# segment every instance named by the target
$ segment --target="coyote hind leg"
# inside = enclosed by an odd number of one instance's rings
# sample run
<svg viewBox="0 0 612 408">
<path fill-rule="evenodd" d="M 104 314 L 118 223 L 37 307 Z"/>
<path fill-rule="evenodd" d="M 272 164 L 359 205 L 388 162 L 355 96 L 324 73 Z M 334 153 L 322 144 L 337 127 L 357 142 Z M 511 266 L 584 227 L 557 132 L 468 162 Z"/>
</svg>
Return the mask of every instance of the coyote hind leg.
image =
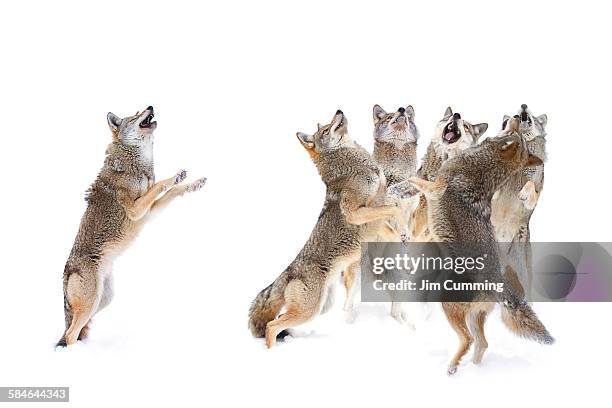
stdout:
<svg viewBox="0 0 612 408">
<path fill-rule="evenodd" d="M 480 364 L 485 352 L 488 347 L 488 343 L 485 336 L 484 329 L 487 317 L 492 308 L 489 308 L 485 310 L 480 310 L 470 314 L 468 319 L 469 323 L 469 329 L 475 340 L 475 348 L 473 358 L 472 360 L 474 364 Z"/>
<path fill-rule="evenodd" d="M 359 285 L 358 283 L 360 267 L 360 262 L 355 262 L 348 267 L 344 272 L 343 277 L 343 282 L 346 292 L 346 298 L 344 304 L 343 309 L 346 314 L 346 319 L 350 324 L 355 320 L 354 302 L 357 292 Z"/>
<path fill-rule="evenodd" d="M 466 313 L 461 303 L 443 303 L 443 309 L 450 324 L 457 334 L 459 338 L 460 344 L 459 348 L 448 367 L 448 374 L 451 375 L 455 373 L 460 362 L 464 355 L 468 352 L 473 340 L 466 323 Z"/>
<path fill-rule="evenodd" d="M 299 280 L 294 280 L 290 282 L 285 290 L 285 298 L 286 312 L 267 324 L 266 331 L 266 346 L 270 348 L 275 345 L 276 341 L 277 335 L 285 330 L 299 325 L 305 323 L 315 317 L 319 308 L 322 298 L 324 290 L 322 286 L 309 287 Z"/>
<path fill-rule="evenodd" d="M 84 272 L 91 275 L 84 278 L 82 274 L 74 273 L 69 276 L 66 289 L 66 293 L 68 305 L 72 317 L 70 325 L 66 330 L 63 339 L 66 345 L 74 344 L 80 338 L 86 336 L 88 329 L 88 324 L 96 309 L 99 299 L 97 284 L 97 278 L 94 272 Z M 81 334 L 85 327 L 85 333 Z"/>
</svg>

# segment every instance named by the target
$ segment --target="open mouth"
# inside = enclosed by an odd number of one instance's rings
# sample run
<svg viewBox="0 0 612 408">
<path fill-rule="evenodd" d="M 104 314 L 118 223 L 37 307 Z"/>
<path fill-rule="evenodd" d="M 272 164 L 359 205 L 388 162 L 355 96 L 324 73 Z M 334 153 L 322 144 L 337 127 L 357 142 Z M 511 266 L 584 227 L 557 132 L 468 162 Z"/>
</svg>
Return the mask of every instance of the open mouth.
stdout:
<svg viewBox="0 0 612 408">
<path fill-rule="evenodd" d="M 142 120 L 140 124 L 139 123 L 140 128 L 150 128 L 155 126 L 156 122 L 151 120 L 154 118 L 154 112 L 152 107 L 149 107 L 147 110 L 148 113 L 146 117 Z"/>
<path fill-rule="evenodd" d="M 334 131 L 335 131 L 342 128 L 345 124 L 345 118 L 343 113 L 341 112 L 343 111 L 338 110 L 336 113 L 336 115 L 341 115 L 341 119 L 340 121 L 334 129 Z"/>
<path fill-rule="evenodd" d="M 448 144 L 451 144 L 456 142 L 461 138 L 461 134 L 455 121 L 451 121 L 443 130 L 442 137 L 444 141 Z"/>
<path fill-rule="evenodd" d="M 526 111 L 522 111 L 524 112 L 521 112 L 520 119 L 522 124 L 526 124 L 530 126 L 532 121 L 531 118 Z"/>
<path fill-rule="evenodd" d="M 520 119 L 522 125 L 526 124 L 530 126 L 532 123 L 531 117 L 528 113 L 527 108 L 528 108 L 526 104 L 522 104 L 521 106 Z"/>
</svg>

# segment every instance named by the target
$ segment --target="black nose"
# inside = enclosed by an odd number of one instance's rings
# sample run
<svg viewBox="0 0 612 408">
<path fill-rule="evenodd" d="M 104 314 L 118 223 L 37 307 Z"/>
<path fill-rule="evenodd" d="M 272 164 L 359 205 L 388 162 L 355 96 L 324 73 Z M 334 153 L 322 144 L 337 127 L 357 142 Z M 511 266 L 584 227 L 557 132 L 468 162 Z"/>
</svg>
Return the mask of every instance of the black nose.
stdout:
<svg viewBox="0 0 612 408">
<path fill-rule="evenodd" d="M 461 119 L 461 115 L 459 113 L 455 113 L 454 112 L 453 117 L 455 120 L 460 119 Z"/>
<path fill-rule="evenodd" d="M 147 110 L 151 111 L 152 113 L 154 109 L 152 106 L 148 106 Z"/>
<path fill-rule="evenodd" d="M 520 119 L 520 116 L 517 114 L 512 117 L 519 119 Z"/>
<path fill-rule="evenodd" d="M 336 112 L 336 115 L 343 115 L 343 113 L 339 108 Z"/>
<path fill-rule="evenodd" d="M 398 112 L 403 113 L 401 114 L 405 113 L 405 108 L 401 107 L 398 109 Z"/>
<path fill-rule="evenodd" d="M 526 104 L 522 104 L 521 106 L 521 110 L 525 111 L 528 108 Z"/>
</svg>

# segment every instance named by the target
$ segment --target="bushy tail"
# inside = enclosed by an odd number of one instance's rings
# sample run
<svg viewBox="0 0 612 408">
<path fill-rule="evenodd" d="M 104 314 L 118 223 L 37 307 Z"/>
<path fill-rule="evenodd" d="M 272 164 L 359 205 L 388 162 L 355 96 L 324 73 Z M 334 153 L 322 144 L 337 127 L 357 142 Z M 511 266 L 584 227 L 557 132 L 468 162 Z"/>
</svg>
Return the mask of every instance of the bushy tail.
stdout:
<svg viewBox="0 0 612 408">
<path fill-rule="evenodd" d="M 545 327 L 531 308 L 525 301 L 521 301 L 513 307 L 502 304 L 502 319 L 507 328 L 518 336 L 536 341 L 545 344 L 554 344 L 554 338 L 550 335 Z"/>
<path fill-rule="evenodd" d="M 287 282 L 283 274 L 271 284 L 260 292 L 253 301 L 249 310 L 249 327 L 254 337 L 265 337 L 265 332 L 267 323 L 275 319 L 280 310 L 284 304 L 284 291 L 287 285 Z M 281 338 L 285 333 L 282 333 Z"/>
<path fill-rule="evenodd" d="M 509 330 L 520 337 L 536 341 L 543 344 L 553 344 L 554 340 L 536 314 L 525 300 L 518 296 L 506 282 L 506 289 L 497 301 L 501 304 L 502 320 Z"/>
</svg>

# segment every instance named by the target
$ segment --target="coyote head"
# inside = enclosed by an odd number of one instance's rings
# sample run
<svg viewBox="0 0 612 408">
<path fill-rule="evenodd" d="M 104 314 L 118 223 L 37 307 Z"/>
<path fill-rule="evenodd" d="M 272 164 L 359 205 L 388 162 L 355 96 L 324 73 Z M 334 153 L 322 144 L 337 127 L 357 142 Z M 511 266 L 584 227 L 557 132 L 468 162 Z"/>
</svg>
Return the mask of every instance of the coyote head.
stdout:
<svg viewBox="0 0 612 408">
<path fill-rule="evenodd" d="M 428 196 L 434 192 L 442 192 L 449 188 L 453 189 L 457 195 L 462 196 L 467 200 L 475 200 L 490 199 L 496 190 L 512 176 L 527 167 L 542 165 L 542 160 L 536 156 L 529 153 L 526 140 L 519 134 L 519 119 L 515 117 L 509 120 L 506 130 L 502 131 L 497 137 L 488 138 L 478 145 L 465 150 L 454 158 L 447 161 L 443 164 L 436 180 L 432 182 L 415 178 L 411 179 L 411 183 Z"/>
<path fill-rule="evenodd" d="M 402 143 L 409 142 L 416 142 L 419 136 L 417 128 L 414 122 L 414 110 L 412 106 L 400 107 L 396 112 L 388 113 L 378 105 L 374 105 L 373 111 L 374 125 L 374 140 L 381 142 L 398 142 Z"/>
<path fill-rule="evenodd" d="M 439 153 L 446 153 L 450 158 L 458 152 L 472 146 L 476 145 L 480 136 L 484 134 L 488 127 L 488 123 L 482 123 L 473 125 L 462 118 L 459 113 L 453 113 L 449 106 L 445 112 L 444 117 L 437 124 L 433 142 L 435 143 L 436 149 Z"/>
<path fill-rule="evenodd" d="M 108 124 L 112 132 L 113 140 L 117 141 L 124 145 L 130 146 L 143 147 L 152 143 L 152 136 L 157 124 L 153 119 L 154 117 L 154 111 L 151 105 L 142 112 L 138 112 L 132 116 L 121 118 L 110 112 L 108 113 L 107 118 Z"/>
<path fill-rule="evenodd" d="M 526 104 L 522 104 L 520 110 L 518 111 L 519 123 L 519 132 L 527 141 L 531 141 L 536 137 L 546 135 L 545 129 L 547 122 L 547 115 L 543 114 L 539 116 L 534 116 L 528 108 Z M 502 130 L 506 129 L 511 118 L 510 116 L 504 115 L 502 126 Z"/>
<path fill-rule="evenodd" d="M 542 164 L 542 160 L 529 152 L 525 138 L 521 137 L 520 119 L 516 117 L 509 119 L 504 130 L 496 137 L 492 138 L 488 138 L 482 143 L 480 155 L 488 159 L 486 166 L 488 172 L 493 174 L 495 179 L 501 180 L 503 182 L 513 175 L 527 167 L 537 166 Z"/>
<path fill-rule="evenodd" d="M 333 117 L 330 123 L 326 125 L 317 124 L 318 128 L 314 135 L 310 135 L 305 133 L 299 132 L 297 134 L 298 139 L 310 154 L 314 158 L 325 152 L 331 151 L 343 147 L 352 147 L 356 145 L 349 136 L 347 126 L 347 119 L 342 111 L 338 110 Z"/>
</svg>

